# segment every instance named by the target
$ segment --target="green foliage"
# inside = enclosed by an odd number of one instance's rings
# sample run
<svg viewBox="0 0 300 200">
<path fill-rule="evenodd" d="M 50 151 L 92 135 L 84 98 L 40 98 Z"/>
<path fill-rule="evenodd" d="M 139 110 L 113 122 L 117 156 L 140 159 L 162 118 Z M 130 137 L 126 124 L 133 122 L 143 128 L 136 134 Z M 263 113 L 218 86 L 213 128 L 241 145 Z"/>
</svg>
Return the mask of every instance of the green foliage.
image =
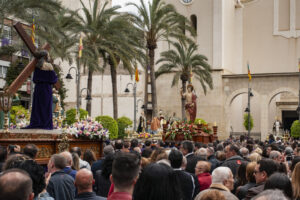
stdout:
<svg viewBox="0 0 300 200">
<path fill-rule="evenodd" d="M 76 122 L 76 109 L 74 108 L 72 109 L 71 109 L 67 111 L 66 112 L 66 117 L 65 124 L 66 122 L 69 126 L 70 125 Z M 88 112 L 86 110 L 82 109 L 80 109 L 80 120 L 86 118 L 88 114 Z"/>
<path fill-rule="evenodd" d="M 17 105 L 19 106 L 12 106 L 10 111 L 10 115 L 11 123 L 16 124 L 16 117 L 19 116 L 24 115 L 26 119 L 27 118 L 28 119 L 29 118 L 29 114 L 27 109 L 26 109 L 21 105 Z"/>
<path fill-rule="evenodd" d="M 243 124 L 246 130 L 248 131 L 248 113 L 247 113 L 245 114 L 244 115 L 244 120 Z M 254 125 L 253 120 L 253 119 L 250 113 L 250 129 L 251 131 Z"/>
<path fill-rule="evenodd" d="M 299 120 L 295 120 L 292 125 L 291 128 L 291 136 L 295 138 L 299 138 L 300 136 L 300 125 Z"/>
<path fill-rule="evenodd" d="M 194 122 L 194 124 L 199 124 L 199 120 L 200 122 L 200 124 L 207 125 L 207 123 L 204 119 L 198 118 L 196 118 Z"/>
<path fill-rule="evenodd" d="M 123 138 L 126 136 L 125 129 L 131 126 L 133 123 L 128 117 L 122 116 L 124 117 L 121 117 L 117 119 L 118 127 L 118 138 L 124 139 Z"/>
<path fill-rule="evenodd" d="M 6 83 L 7 86 L 11 84 L 17 77 L 28 63 L 28 60 L 25 60 L 25 59 L 21 62 L 23 63 L 23 67 L 18 67 L 19 63 L 18 61 L 16 62 L 11 63 L 7 70 L 7 74 L 5 79 Z"/>
<path fill-rule="evenodd" d="M 118 137 L 118 125 L 117 121 L 112 118 L 113 117 L 107 116 L 98 116 L 94 119 L 99 122 L 103 125 L 103 127 L 109 130 L 109 132 L 110 136 L 109 134 L 110 139 L 117 139 Z"/>
</svg>

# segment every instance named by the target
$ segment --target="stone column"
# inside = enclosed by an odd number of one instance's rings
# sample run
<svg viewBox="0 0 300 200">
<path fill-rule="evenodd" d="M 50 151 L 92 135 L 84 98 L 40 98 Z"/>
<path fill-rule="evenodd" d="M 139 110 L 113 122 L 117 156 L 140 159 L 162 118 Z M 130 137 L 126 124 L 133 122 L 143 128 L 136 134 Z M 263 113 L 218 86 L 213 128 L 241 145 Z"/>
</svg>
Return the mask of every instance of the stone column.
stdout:
<svg viewBox="0 0 300 200">
<path fill-rule="evenodd" d="M 261 108 L 261 124 L 260 122 L 261 128 L 260 127 L 261 135 L 261 139 L 262 141 L 265 140 L 268 134 L 268 127 L 269 121 L 268 117 L 269 103 L 267 97 L 267 95 L 262 95 L 260 100 L 261 100 L 260 106 Z"/>
</svg>

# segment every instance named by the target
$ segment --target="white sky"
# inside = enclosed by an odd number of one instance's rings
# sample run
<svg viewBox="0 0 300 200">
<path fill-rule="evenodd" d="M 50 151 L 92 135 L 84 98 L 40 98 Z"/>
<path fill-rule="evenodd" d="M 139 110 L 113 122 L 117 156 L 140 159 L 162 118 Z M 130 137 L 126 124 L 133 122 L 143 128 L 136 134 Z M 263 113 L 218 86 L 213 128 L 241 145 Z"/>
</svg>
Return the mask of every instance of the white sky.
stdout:
<svg viewBox="0 0 300 200">
<path fill-rule="evenodd" d="M 132 6 L 125 6 L 127 3 L 132 2 L 137 4 L 140 5 L 140 0 L 112 0 L 112 6 L 120 5 L 122 8 L 121 7 L 120 12 L 132 12 L 136 13 L 137 12 L 135 8 Z M 148 2 L 148 0 L 142 0 L 147 4 L 145 5 L 149 4 L 145 2 Z"/>
</svg>

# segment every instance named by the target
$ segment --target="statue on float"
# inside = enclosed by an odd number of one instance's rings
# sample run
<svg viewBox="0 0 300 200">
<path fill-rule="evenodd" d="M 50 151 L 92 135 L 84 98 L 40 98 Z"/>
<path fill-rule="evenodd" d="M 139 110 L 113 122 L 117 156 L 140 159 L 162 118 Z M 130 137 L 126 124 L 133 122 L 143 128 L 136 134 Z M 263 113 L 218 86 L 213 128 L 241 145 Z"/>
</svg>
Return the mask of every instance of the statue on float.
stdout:
<svg viewBox="0 0 300 200">
<path fill-rule="evenodd" d="M 187 92 L 183 93 L 182 89 L 181 92 L 181 96 L 186 100 L 185 105 L 185 112 L 188 123 L 189 121 L 194 122 L 196 118 L 197 108 L 196 100 L 197 98 L 196 94 L 192 91 L 194 91 L 194 89 L 193 85 L 189 84 L 187 87 Z"/>
</svg>

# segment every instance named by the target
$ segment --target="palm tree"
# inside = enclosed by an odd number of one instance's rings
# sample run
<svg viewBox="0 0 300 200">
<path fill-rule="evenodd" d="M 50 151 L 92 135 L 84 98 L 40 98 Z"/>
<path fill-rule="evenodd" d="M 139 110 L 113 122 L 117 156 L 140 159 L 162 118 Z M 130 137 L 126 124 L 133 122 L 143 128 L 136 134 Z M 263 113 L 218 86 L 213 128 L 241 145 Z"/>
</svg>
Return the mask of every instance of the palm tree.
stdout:
<svg viewBox="0 0 300 200">
<path fill-rule="evenodd" d="M 207 89 L 207 85 L 211 90 L 213 87 L 213 81 L 211 75 L 211 68 L 207 61 L 208 59 L 203 55 L 197 53 L 198 47 L 195 43 L 181 41 L 179 42 L 173 42 L 172 45 L 175 49 L 171 49 L 167 51 L 161 53 L 161 58 L 157 62 L 157 64 L 162 63 L 162 64 L 159 68 L 156 73 L 156 78 L 163 74 L 175 73 L 173 79 L 171 87 L 178 84 L 179 79 L 181 80 L 183 93 L 187 92 L 186 91 L 186 82 L 188 82 L 192 71 L 193 75 L 194 73 L 194 78 L 199 81 L 206 95 Z M 185 108 L 184 110 L 185 103 L 185 99 L 182 98 L 182 118 L 185 119 Z"/>
<path fill-rule="evenodd" d="M 120 7 L 116 6 L 111 8 L 107 8 L 108 3 L 105 3 L 99 11 L 99 0 L 95 0 L 92 8 L 87 8 L 84 3 L 80 0 L 83 8 L 84 17 L 78 16 L 79 22 L 80 23 L 77 28 L 77 32 L 82 32 L 84 36 L 83 41 L 84 48 L 83 55 L 84 65 L 88 66 L 88 80 L 87 87 L 92 95 L 92 76 L 95 71 L 103 70 L 100 65 L 100 56 L 105 59 L 107 55 L 111 56 L 114 63 L 116 63 L 116 60 L 114 56 L 113 50 L 110 49 L 113 37 L 110 31 L 118 25 L 111 23 L 113 18 L 119 15 L 119 14 L 116 10 Z M 88 100 L 86 109 L 91 114 L 91 102 Z M 106 63 L 104 61 L 104 66 Z"/>
<path fill-rule="evenodd" d="M 184 16 L 178 14 L 175 9 L 173 5 L 167 4 L 162 0 L 152 0 L 147 7 L 143 1 L 144 0 L 140 0 L 140 6 L 135 3 L 128 3 L 138 9 L 138 14 L 132 14 L 134 21 L 135 25 L 144 33 L 144 37 L 147 46 L 149 59 L 150 69 L 152 104 L 153 111 L 152 115 L 155 116 L 157 115 L 157 97 L 155 77 L 155 68 L 154 64 L 155 60 L 155 50 L 157 47 L 157 41 L 167 40 L 171 37 L 179 38 L 184 37 L 183 29 L 189 30 L 193 35 L 195 34 L 190 25 L 190 24 Z M 148 102 L 144 102 L 146 106 Z M 182 25 L 185 25 L 184 29 Z M 147 77 L 144 78 L 147 80 Z"/>
</svg>

